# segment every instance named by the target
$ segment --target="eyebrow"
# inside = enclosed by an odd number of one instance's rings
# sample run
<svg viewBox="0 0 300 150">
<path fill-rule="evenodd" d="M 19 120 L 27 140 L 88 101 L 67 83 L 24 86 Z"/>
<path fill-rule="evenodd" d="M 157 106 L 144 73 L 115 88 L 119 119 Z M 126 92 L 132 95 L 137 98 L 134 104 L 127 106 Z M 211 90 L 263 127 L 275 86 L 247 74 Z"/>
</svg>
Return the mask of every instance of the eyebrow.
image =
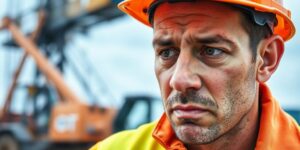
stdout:
<svg viewBox="0 0 300 150">
<path fill-rule="evenodd" d="M 237 47 L 236 43 L 231 40 L 228 38 L 222 35 L 218 34 L 216 35 L 215 35 L 208 37 L 199 37 L 195 36 L 195 39 L 197 43 L 211 44 L 220 43 L 224 43 L 228 45 L 233 48 L 236 48 Z"/>
<path fill-rule="evenodd" d="M 235 48 L 237 47 L 236 43 L 231 40 L 228 38 L 220 34 L 215 35 L 206 37 L 193 36 L 196 42 L 196 43 L 207 44 L 224 43 L 228 45 L 233 48 Z M 165 38 L 161 38 L 157 37 L 159 38 L 154 38 L 153 43 L 152 42 L 153 47 L 158 46 L 171 46 L 175 45 L 175 43 L 172 39 L 171 37 Z"/>
<path fill-rule="evenodd" d="M 152 43 L 153 47 L 158 46 L 171 46 L 175 44 L 173 40 L 170 38 L 154 38 L 153 42 Z"/>
</svg>

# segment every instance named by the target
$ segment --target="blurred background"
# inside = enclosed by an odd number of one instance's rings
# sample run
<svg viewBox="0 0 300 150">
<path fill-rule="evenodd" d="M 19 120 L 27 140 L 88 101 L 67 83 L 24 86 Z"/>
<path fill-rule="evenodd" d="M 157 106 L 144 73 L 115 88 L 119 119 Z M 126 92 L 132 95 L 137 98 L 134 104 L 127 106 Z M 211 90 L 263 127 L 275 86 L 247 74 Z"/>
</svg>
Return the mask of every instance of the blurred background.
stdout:
<svg viewBox="0 0 300 150">
<path fill-rule="evenodd" d="M 0 20 L 6 16 L 10 18 L 13 25 L 9 25 L 9 30 L 0 30 L 0 102 L 1 109 L 0 126 L 0 150 L 7 148 L 8 150 L 29 149 L 33 150 L 48 149 L 74 149 L 74 144 L 77 149 L 84 149 L 99 140 L 117 131 L 134 128 L 143 123 L 157 119 L 163 111 L 158 85 L 154 73 L 154 53 L 152 49 L 152 29 L 121 13 L 115 6 L 122 0 L 0 0 Z M 299 75 L 300 71 L 299 46 L 300 34 L 296 33 L 295 37 L 286 43 L 286 50 L 278 70 L 268 83 L 273 93 L 284 109 L 294 116 L 296 120 L 300 121 L 300 103 L 297 99 L 300 95 L 300 82 Z M 299 1 L 285 1 L 285 6 L 292 10 L 292 19 L 299 30 L 300 27 L 300 14 L 296 11 Z M 32 45 L 40 49 L 32 49 Z M 15 41 L 14 37 L 20 39 Z"/>
</svg>

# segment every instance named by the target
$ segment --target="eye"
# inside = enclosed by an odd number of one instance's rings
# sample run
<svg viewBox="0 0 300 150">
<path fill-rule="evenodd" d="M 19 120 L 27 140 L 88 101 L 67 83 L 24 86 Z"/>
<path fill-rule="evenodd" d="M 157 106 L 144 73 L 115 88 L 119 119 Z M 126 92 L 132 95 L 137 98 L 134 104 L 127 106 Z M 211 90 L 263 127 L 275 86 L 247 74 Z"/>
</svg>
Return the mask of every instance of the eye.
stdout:
<svg viewBox="0 0 300 150">
<path fill-rule="evenodd" d="M 171 58 L 177 57 L 179 52 L 174 48 L 169 48 L 165 49 L 161 51 L 160 50 L 159 57 L 162 58 L 164 60 L 173 59 Z"/>
<path fill-rule="evenodd" d="M 224 53 L 222 49 L 211 47 L 204 47 L 201 52 L 201 55 L 211 57 L 216 57 L 222 55 Z"/>
</svg>

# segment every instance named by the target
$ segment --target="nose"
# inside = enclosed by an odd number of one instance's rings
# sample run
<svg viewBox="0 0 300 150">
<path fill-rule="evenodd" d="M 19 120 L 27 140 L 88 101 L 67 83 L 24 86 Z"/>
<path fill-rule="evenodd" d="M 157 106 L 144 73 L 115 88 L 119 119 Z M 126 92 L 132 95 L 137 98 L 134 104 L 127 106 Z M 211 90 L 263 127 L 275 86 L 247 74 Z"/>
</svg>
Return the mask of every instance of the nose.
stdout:
<svg viewBox="0 0 300 150">
<path fill-rule="evenodd" d="M 199 90 L 201 87 L 201 80 L 199 75 L 198 75 L 196 70 L 198 70 L 196 67 L 198 66 L 194 64 L 198 62 L 193 62 L 192 58 L 185 56 L 179 56 L 177 61 L 176 64 L 175 69 L 172 76 L 170 80 L 170 87 L 179 92 L 186 93 L 188 89 Z"/>
</svg>

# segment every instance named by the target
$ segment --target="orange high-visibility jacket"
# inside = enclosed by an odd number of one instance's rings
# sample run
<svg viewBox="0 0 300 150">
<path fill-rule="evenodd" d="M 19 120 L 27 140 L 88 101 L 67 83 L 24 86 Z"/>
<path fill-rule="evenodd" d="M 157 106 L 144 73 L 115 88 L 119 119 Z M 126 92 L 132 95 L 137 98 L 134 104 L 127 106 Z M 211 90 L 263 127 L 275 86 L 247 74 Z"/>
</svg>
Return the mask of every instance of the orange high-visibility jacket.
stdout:
<svg viewBox="0 0 300 150">
<path fill-rule="evenodd" d="M 257 150 L 300 150 L 300 128 L 294 119 L 282 110 L 279 105 L 276 101 L 272 96 L 270 91 L 266 85 L 262 84 L 260 86 L 260 102 L 261 108 L 260 121 L 259 132 L 255 148 Z M 135 130 L 130 130 L 121 132 L 114 135 L 110 137 L 105 140 L 98 143 L 93 147 L 89 150 L 165 150 L 163 149 L 172 150 L 186 150 L 184 144 L 177 139 L 168 120 L 164 114 L 158 122 L 153 122 L 142 126 Z"/>
</svg>

